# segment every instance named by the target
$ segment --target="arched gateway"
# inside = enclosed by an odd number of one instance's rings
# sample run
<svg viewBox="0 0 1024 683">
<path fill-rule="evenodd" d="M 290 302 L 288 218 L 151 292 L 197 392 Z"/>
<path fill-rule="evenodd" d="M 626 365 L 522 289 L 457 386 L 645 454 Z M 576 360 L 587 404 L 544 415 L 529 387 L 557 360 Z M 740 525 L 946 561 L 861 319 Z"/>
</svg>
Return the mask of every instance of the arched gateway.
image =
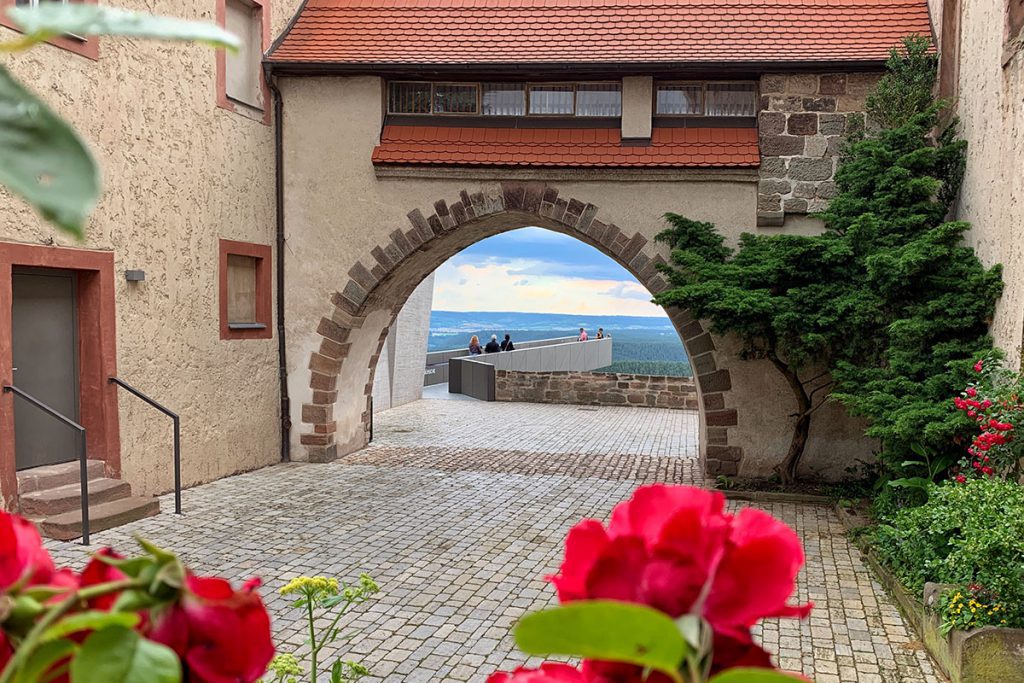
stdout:
<svg viewBox="0 0 1024 683">
<path fill-rule="evenodd" d="M 691 26 L 692 2 L 628 3 L 631 26 L 656 26 L 669 41 L 650 41 L 650 31 L 623 32 L 618 4 L 467 0 L 457 3 L 308 2 L 271 50 L 266 61 L 280 109 L 287 346 L 293 453 L 297 459 L 327 460 L 365 445 L 374 369 L 390 325 L 415 286 L 456 252 L 497 232 L 534 225 L 570 234 L 614 258 L 654 293 L 667 286 L 656 267 L 670 256 L 655 239 L 667 211 L 715 223 L 732 243 L 745 231 L 811 232 L 821 226 L 807 215 L 824 207 L 835 192 L 834 175 L 844 135 L 864 126 L 863 103 L 893 43 L 920 28 L 921 17 L 894 16 L 873 6 L 815 3 L 816 41 L 771 20 L 771 5 L 751 3 L 749 22 L 749 33 L 731 31 L 730 8 L 704 3 L 702 11 L 723 16 Z M 784 381 L 767 362 L 741 360 L 735 339 L 718 338 L 685 311 L 668 311 L 691 357 L 701 398 L 701 452 L 707 474 L 767 475 L 789 445 L 794 407 Z M 860 426 L 834 407 L 825 407 L 811 432 L 804 467 L 827 476 L 840 476 L 853 460 L 871 453 Z M 887 29 L 866 37 L 856 27 L 866 22 Z M 580 24 L 587 24 L 592 49 L 580 48 Z"/>
</svg>

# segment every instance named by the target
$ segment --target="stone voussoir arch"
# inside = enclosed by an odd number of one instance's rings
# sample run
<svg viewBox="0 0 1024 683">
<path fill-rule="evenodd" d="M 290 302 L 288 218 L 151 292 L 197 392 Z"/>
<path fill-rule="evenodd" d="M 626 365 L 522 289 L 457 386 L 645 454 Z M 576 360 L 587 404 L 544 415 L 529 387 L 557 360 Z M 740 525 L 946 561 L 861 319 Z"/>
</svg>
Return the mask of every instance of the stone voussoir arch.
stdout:
<svg viewBox="0 0 1024 683">
<path fill-rule="evenodd" d="M 409 227 L 392 231 L 385 242 L 376 246 L 350 269 L 344 286 L 331 296 L 332 312 L 320 320 L 316 331 L 321 339 L 318 351 L 312 352 L 309 359 L 311 402 L 302 404 L 300 442 L 306 449 L 309 461 L 328 462 L 340 455 L 336 437 L 337 423 L 334 412 L 339 390 L 338 381 L 349 355 L 352 335 L 361 329 L 376 291 L 394 279 L 416 253 L 430 249 L 435 242 L 479 221 L 498 218 L 505 214 L 536 216 L 540 225 L 555 225 L 564 232 L 593 245 L 625 267 L 652 293 L 664 291 L 669 285 L 657 268 L 666 261 L 643 234 L 625 232 L 615 225 L 598 220 L 598 206 L 573 198 L 562 197 L 556 188 L 544 182 L 506 181 L 485 184 L 478 191 L 461 190 L 458 201 L 436 200 L 430 213 L 415 209 L 407 214 Z M 700 446 L 706 475 L 737 474 L 743 455 L 742 448 L 730 444 L 730 429 L 738 424 L 738 412 L 730 396 L 732 382 L 728 368 L 719 368 L 714 337 L 687 310 L 669 307 L 667 313 L 687 349 L 702 402 L 704 441 Z M 390 326 L 401 307 L 397 307 L 376 342 L 376 351 L 370 356 L 367 382 L 362 388 L 366 401 L 361 420 L 364 432 L 369 429 L 374 372 Z M 400 302 L 405 300 L 415 287 L 434 267 L 412 278 L 410 284 L 402 287 Z"/>
</svg>

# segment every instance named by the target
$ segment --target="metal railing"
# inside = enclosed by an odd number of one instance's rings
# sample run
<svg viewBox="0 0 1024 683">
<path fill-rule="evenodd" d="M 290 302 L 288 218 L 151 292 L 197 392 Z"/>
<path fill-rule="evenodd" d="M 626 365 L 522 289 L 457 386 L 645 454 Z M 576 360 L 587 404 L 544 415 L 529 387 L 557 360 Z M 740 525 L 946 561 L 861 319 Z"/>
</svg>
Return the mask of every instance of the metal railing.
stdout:
<svg viewBox="0 0 1024 683">
<path fill-rule="evenodd" d="M 3 385 L 3 393 L 12 393 L 67 425 L 78 431 L 80 439 L 80 451 L 79 455 L 80 467 L 80 485 L 82 532 L 82 544 L 88 546 L 90 542 L 88 476 L 87 451 L 86 431 L 84 427 L 26 392 L 13 385 Z"/>
<path fill-rule="evenodd" d="M 173 427 L 173 457 L 174 479 L 175 514 L 182 514 L 181 503 L 181 469 L 180 446 L 180 419 L 178 415 L 144 393 L 117 377 L 109 377 L 109 382 L 121 387 L 172 419 Z"/>
</svg>

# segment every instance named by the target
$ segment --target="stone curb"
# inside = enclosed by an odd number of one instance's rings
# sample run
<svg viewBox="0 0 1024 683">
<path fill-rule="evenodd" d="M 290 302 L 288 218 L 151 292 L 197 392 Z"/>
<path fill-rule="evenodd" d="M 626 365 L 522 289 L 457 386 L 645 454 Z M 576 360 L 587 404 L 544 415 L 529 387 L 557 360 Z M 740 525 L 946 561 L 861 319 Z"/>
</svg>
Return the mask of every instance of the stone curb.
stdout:
<svg viewBox="0 0 1024 683">
<path fill-rule="evenodd" d="M 805 494 L 781 492 L 761 491 L 726 490 L 715 488 L 711 489 L 721 492 L 730 500 L 767 503 L 786 503 L 820 505 L 830 505 L 834 502 L 830 497 L 813 494 Z"/>
</svg>

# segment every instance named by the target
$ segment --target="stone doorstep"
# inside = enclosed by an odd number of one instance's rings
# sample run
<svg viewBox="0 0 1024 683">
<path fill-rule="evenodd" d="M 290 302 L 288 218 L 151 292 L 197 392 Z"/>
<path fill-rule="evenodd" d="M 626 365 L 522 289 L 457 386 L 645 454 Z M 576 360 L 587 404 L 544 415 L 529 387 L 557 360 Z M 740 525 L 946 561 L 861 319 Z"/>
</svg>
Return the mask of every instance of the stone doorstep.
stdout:
<svg viewBox="0 0 1024 683">
<path fill-rule="evenodd" d="M 65 486 L 72 483 L 77 484 L 80 479 L 80 464 L 78 460 L 69 462 L 32 468 L 17 473 L 18 487 L 19 493 L 22 494 Z M 89 459 L 87 463 L 87 472 L 90 480 L 102 478 L 105 474 L 105 465 L 103 461 Z"/>
<path fill-rule="evenodd" d="M 93 533 L 113 528 L 134 521 L 159 514 L 160 508 L 158 499 L 154 497 L 128 497 L 89 506 L 90 532 Z M 40 529 L 44 536 L 63 541 L 69 541 L 81 537 L 81 510 L 73 510 L 61 514 L 49 517 L 40 524 Z"/>
<path fill-rule="evenodd" d="M 77 480 L 71 484 L 22 494 L 18 499 L 22 515 L 32 518 L 54 515 L 81 508 L 81 487 Z M 90 504 L 103 503 L 131 496 L 131 488 L 127 481 L 107 478 L 90 479 L 88 490 Z"/>
</svg>

